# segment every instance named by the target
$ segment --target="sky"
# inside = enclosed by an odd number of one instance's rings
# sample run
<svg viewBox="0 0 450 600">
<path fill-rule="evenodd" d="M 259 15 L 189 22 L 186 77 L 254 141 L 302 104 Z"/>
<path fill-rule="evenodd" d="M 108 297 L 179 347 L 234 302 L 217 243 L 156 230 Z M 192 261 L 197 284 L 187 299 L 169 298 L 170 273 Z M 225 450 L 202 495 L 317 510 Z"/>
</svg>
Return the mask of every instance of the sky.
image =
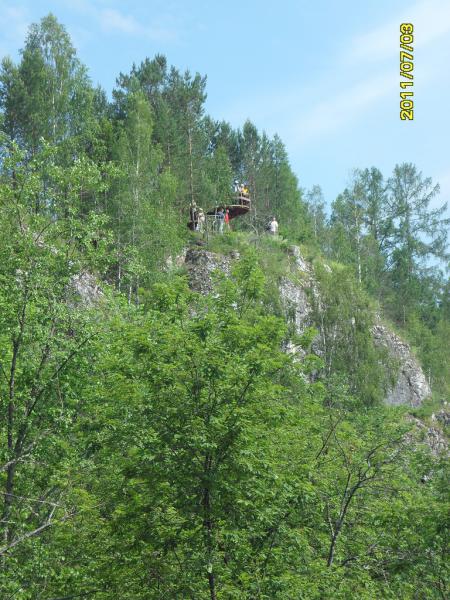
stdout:
<svg viewBox="0 0 450 600">
<path fill-rule="evenodd" d="M 286 145 L 292 167 L 303 189 L 319 184 L 329 205 L 349 183 L 353 169 L 377 166 L 387 178 L 397 163 L 413 162 L 423 174 L 441 185 L 441 193 L 433 202 L 437 206 L 450 201 L 450 121 L 448 103 L 450 95 L 450 0 L 375 0 L 363 2 L 355 0 L 277 0 L 230 0 L 226 2 L 166 0 L 0 0 L 0 58 L 8 54 L 17 61 L 30 24 L 52 12 L 69 32 L 80 59 L 88 68 L 92 81 L 111 93 L 119 72 L 128 73 L 133 64 L 160 53 L 179 69 L 207 75 L 207 112 L 215 119 L 228 121 L 235 127 L 241 127 L 248 118 L 271 136 L 278 133 Z M 400 121 L 399 25 L 405 21 L 414 25 L 414 121 Z"/>
</svg>

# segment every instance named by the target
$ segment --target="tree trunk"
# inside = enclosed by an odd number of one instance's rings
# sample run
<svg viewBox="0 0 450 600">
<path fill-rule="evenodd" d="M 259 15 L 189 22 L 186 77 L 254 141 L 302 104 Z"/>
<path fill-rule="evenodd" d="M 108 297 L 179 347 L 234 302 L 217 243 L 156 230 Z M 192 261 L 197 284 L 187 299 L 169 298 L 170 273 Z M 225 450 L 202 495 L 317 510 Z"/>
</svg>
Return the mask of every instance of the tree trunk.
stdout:
<svg viewBox="0 0 450 600">
<path fill-rule="evenodd" d="M 19 339 L 13 340 L 13 351 L 10 370 L 9 385 L 8 413 L 7 416 L 7 436 L 8 458 L 10 461 L 13 457 L 14 448 L 13 437 L 14 426 L 15 404 L 15 380 L 17 360 L 19 351 L 20 343 Z M 16 467 L 15 461 L 7 467 L 7 476 L 5 486 L 4 499 L 4 503 L 2 515 L 2 520 L 4 524 L 4 540 L 6 544 L 10 541 L 11 533 L 8 521 L 13 500 L 14 479 Z M 23 329 L 22 321 L 20 335 L 21 337 Z M 22 318 L 25 318 L 22 311 Z"/>
<path fill-rule="evenodd" d="M 212 515 L 211 496 L 209 487 L 205 486 L 203 493 L 202 503 L 203 507 L 203 523 L 206 540 L 207 562 L 207 573 L 210 596 L 210 600 L 217 600 L 215 576 L 213 569 L 213 526 Z M 204 477 L 208 481 L 211 468 L 212 458 L 210 455 L 206 455 L 204 463 Z"/>
<path fill-rule="evenodd" d="M 190 187 L 191 205 L 194 205 L 195 198 L 194 197 L 193 164 L 193 159 L 192 138 L 191 129 L 189 125 L 188 130 L 188 139 L 189 147 L 190 169 Z"/>
</svg>

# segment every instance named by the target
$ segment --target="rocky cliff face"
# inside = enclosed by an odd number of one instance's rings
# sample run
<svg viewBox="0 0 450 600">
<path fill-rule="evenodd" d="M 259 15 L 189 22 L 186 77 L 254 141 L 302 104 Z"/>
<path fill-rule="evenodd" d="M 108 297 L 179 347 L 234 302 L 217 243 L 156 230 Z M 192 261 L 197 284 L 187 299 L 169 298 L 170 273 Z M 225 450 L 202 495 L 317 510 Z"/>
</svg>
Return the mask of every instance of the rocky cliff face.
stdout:
<svg viewBox="0 0 450 600">
<path fill-rule="evenodd" d="M 232 260 L 232 257 L 228 257 L 211 252 L 201 248 L 191 248 L 185 253 L 184 263 L 188 274 L 190 287 L 194 290 L 203 294 L 207 294 L 211 292 L 213 286 L 212 275 L 214 271 L 218 271 L 230 276 Z M 239 258 L 239 254 L 236 252 L 233 258 Z"/>
<path fill-rule="evenodd" d="M 71 304 L 81 304 L 85 306 L 92 306 L 98 303 L 99 301 L 104 295 L 98 281 L 91 273 L 86 272 L 82 272 L 75 275 L 71 279 L 68 291 L 72 297 Z"/>
<path fill-rule="evenodd" d="M 398 375 L 394 385 L 387 395 L 386 402 L 392 405 L 401 405 L 418 406 L 430 395 L 431 391 L 421 368 L 408 345 L 384 325 L 374 324 L 373 331 L 375 342 L 386 348 L 393 361 L 398 368 Z M 292 245 L 289 249 L 291 273 L 282 278 L 279 284 L 280 297 L 286 318 L 289 322 L 293 323 L 295 332 L 301 335 L 307 327 L 312 325 L 312 309 L 308 295 L 312 294 L 319 295 L 317 284 L 314 278 L 311 266 L 304 260 L 298 247 Z M 202 248 L 191 248 L 184 256 L 184 265 L 187 271 L 192 289 L 204 294 L 210 293 L 213 287 L 212 274 L 216 269 L 229 276 L 233 260 L 239 259 L 239 253 L 235 252 L 229 256 L 223 256 L 206 250 Z M 296 352 L 296 347 L 288 343 L 287 350 L 291 352 Z"/>
<path fill-rule="evenodd" d="M 296 333 L 301 334 L 306 328 L 312 324 L 311 306 L 306 292 L 304 286 L 294 283 L 289 278 L 284 278 L 280 281 L 279 288 L 280 296 L 284 310 L 287 319 L 293 323 Z"/>
<path fill-rule="evenodd" d="M 422 444 L 429 448 L 433 456 L 438 457 L 444 455 L 448 455 L 449 450 L 447 438 L 441 429 L 433 424 L 430 425 L 411 415 L 407 417 L 414 427 L 407 437 L 410 442 L 416 444 Z"/>
<path fill-rule="evenodd" d="M 396 382 L 394 386 L 388 393 L 386 400 L 387 403 L 393 405 L 401 405 L 418 406 L 431 394 L 431 390 L 419 363 L 412 353 L 410 347 L 393 332 L 383 325 L 378 324 L 373 327 L 373 334 L 376 343 L 386 348 L 390 356 L 399 366 L 398 374 Z"/>
</svg>

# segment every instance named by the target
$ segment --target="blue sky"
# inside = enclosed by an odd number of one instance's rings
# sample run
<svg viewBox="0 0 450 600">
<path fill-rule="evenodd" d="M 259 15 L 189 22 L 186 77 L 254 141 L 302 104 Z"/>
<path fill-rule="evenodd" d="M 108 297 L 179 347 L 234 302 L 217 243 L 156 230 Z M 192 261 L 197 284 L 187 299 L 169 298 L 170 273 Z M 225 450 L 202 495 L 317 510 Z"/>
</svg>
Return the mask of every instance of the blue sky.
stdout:
<svg viewBox="0 0 450 600">
<path fill-rule="evenodd" d="M 51 11 L 66 26 L 81 59 L 87 66 L 94 83 L 100 83 L 110 94 L 118 72 L 128 72 L 133 63 L 162 52 L 176 67 L 207 75 L 207 110 L 215 119 L 225 119 L 238 128 L 248 118 L 270 135 L 278 133 L 286 144 L 292 166 L 302 187 L 320 184 L 330 203 L 349 181 L 352 169 L 376 166 L 388 177 L 397 162 L 414 162 L 423 173 L 441 184 L 441 194 L 435 205 L 450 200 L 450 121 L 448 105 L 450 94 L 450 0 L 382 0 L 363 2 L 352 0 L 279 1 L 233 0 L 226 2 L 166 0 L 129 1 L 123 0 L 26 0 L 0 1 L 0 57 L 9 54 L 16 59 L 29 25 Z M 413 122 L 401 122 L 399 116 L 399 24 L 411 21 L 415 26 L 414 61 L 415 118 Z"/>
</svg>

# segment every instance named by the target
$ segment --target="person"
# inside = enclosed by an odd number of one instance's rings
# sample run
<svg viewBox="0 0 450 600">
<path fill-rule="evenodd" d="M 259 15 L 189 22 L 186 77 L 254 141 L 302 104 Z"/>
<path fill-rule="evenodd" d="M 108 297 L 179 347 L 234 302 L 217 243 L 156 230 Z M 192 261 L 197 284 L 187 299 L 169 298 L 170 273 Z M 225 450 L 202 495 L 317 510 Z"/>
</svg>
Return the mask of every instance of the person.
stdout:
<svg viewBox="0 0 450 600">
<path fill-rule="evenodd" d="M 225 211 L 225 214 L 224 219 L 225 225 L 227 230 L 230 230 L 230 224 L 229 226 L 230 219 L 229 215 L 229 211 L 228 207 Z"/>
<path fill-rule="evenodd" d="M 239 193 L 240 189 L 240 185 L 238 180 L 236 178 L 234 181 L 233 187 L 234 193 Z"/>
<path fill-rule="evenodd" d="M 198 211 L 197 206 L 195 200 L 192 200 L 190 207 L 190 217 L 193 227 L 194 230 L 197 230 L 198 222 Z"/>
<path fill-rule="evenodd" d="M 219 233 L 223 233 L 224 223 L 224 218 L 225 216 L 224 211 L 222 207 L 219 207 L 219 208 L 216 214 L 216 222 L 218 226 L 219 232 Z"/>
<path fill-rule="evenodd" d="M 249 194 L 249 190 L 247 185 L 245 183 L 243 186 L 242 195 L 247 198 L 248 198 Z"/>
<path fill-rule="evenodd" d="M 273 216 L 269 224 L 268 228 L 271 235 L 277 235 L 278 233 L 278 223 L 276 220 L 275 216 Z"/>
<path fill-rule="evenodd" d="M 202 232 L 203 232 L 204 227 L 206 219 L 205 214 L 202 208 L 199 208 L 198 211 L 198 218 L 197 231 Z"/>
</svg>

